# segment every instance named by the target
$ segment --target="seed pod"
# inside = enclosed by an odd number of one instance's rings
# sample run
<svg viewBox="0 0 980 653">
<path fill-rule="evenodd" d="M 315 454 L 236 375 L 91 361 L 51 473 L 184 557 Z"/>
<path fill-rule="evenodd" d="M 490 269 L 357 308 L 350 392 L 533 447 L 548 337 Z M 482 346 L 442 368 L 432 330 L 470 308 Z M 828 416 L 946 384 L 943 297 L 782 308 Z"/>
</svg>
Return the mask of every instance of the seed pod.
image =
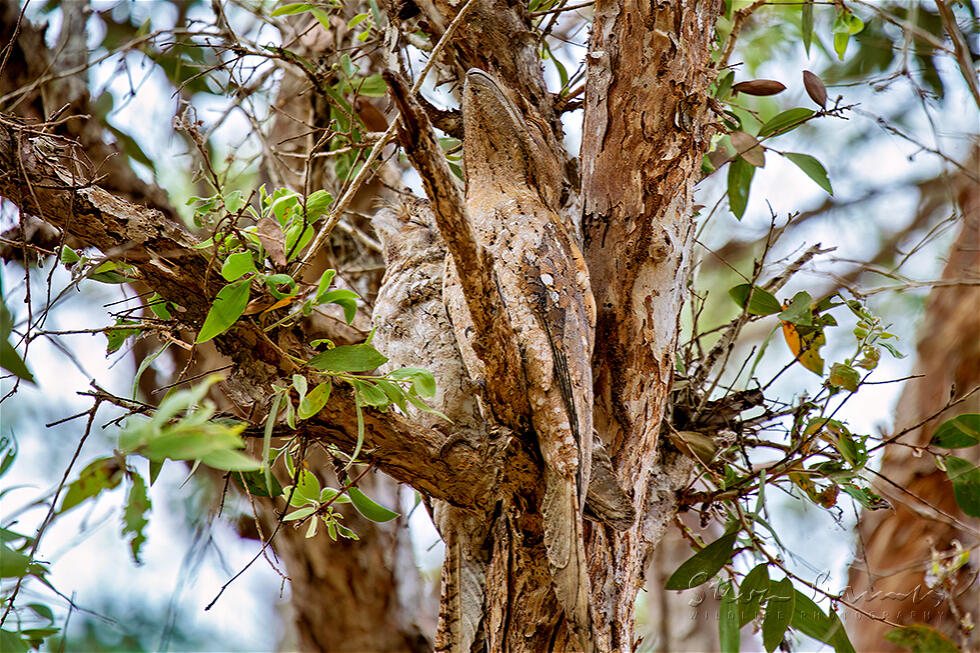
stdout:
<svg viewBox="0 0 980 653">
<path fill-rule="evenodd" d="M 815 74 L 804 69 L 803 74 L 803 80 L 805 89 L 810 98 L 823 109 L 826 109 L 827 95 L 826 87 L 820 78 Z"/>
<path fill-rule="evenodd" d="M 739 92 L 755 96 L 768 96 L 777 94 L 785 90 L 786 86 L 775 80 L 759 79 L 736 83 L 732 88 L 732 92 Z"/>
</svg>

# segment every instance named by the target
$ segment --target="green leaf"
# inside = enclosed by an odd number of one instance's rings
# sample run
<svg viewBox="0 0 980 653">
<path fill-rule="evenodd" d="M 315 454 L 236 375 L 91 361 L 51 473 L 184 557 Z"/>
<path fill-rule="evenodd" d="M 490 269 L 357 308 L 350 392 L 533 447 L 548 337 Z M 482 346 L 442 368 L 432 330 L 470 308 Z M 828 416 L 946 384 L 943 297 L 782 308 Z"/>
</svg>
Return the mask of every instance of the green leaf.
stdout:
<svg viewBox="0 0 980 653">
<path fill-rule="evenodd" d="M 734 531 L 724 535 L 705 547 L 683 563 L 678 568 L 671 576 L 665 585 L 666 590 L 683 590 L 703 584 L 715 576 L 720 569 L 731 559 L 734 546 L 739 531 Z"/>
<path fill-rule="evenodd" d="M 309 361 L 310 365 L 318 370 L 336 372 L 354 372 L 372 370 L 387 362 L 388 358 L 379 353 L 370 345 L 362 343 L 353 345 L 342 345 L 318 354 Z"/>
<path fill-rule="evenodd" d="M 980 442 L 980 414 L 974 413 L 966 413 L 948 420 L 938 427 L 932 438 L 931 443 L 936 446 L 948 449 L 955 449 L 973 446 Z"/>
<path fill-rule="evenodd" d="M 864 26 L 863 21 L 849 10 L 845 9 L 838 11 L 832 27 L 832 31 L 834 35 L 834 49 L 840 60 L 843 60 L 849 40 L 850 36 L 858 33 L 863 30 Z"/>
<path fill-rule="evenodd" d="M 878 344 L 883 348 L 887 350 L 894 358 L 899 359 L 905 358 L 905 355 L 895 348 L 892 344 L 885 342 L 880 341 L 876 344 Z"/>
<path fill-rule="evenodd" d="M 365 436 L 365 427 L 362 407 L 359 401 L 355 401 L 355 408 L 357 423 L 357 440 L 354 451 L 351 456 L 350 463 L 356 462 L 363 445 Z"/>
<path fill-rule="evenodd" d="M 111 125 L 108 121 L 102 122 L 113 135 L 123 151 L 128 157 L 149 168 L 153 173 L 157 172 L 154 160 L 149 157 L 140 146 L 137 141 L 128 134 Z"/>
<path fill-rule="evenodd" d="M 89 498 L 96 496 L 104 490 L 116 488 L 121 482 L 123 477 L 123 470 L 118 461 L 115 457 L 104 457 L 91 462 L 79 473 L 79 477 L 69 485 L 57 514 L 62 514 Z"/>
<path fill-rule="evenodd" d="M 777 134 L 785 133 L 797 127 L 813 115 L 814 111 L 807 108 L 792 108 L 778 114 L 768 121 L 760 128 L 758 136 L 761 137 Z"/>
<path fill-rule="evenodd" d="M 326 293 L 336 273 L 336 269 L 327 269 L 322 273 L 318 283 L 317 291 L 315 297 L 315 303 L 317 304 L 322 303 L 321 297 Z"/>
<path fill-rule="evenodd" d="M 222 277 L 227 281 L 234 281 L 245 274 L 257 272 L 251 253 L 247 252 L 236 252 L 229 255 L 222 266 L 221 273 Z"/>
<path fill-rule="evenodd" d="M 836 444 L 838 450 L 849 465 L 855 470 L 863 467 L 867 459 L 867 457 L 864 446 L 859 444 L 846 429 L 837 435 Z"/>
<path fill-rule="evenodd" d="M 801 25 L 801 31 L 806 54 L 809 55 L 813 32 L 813 0 L 805 0 L 802 6 Z"/>
<path fill-rule="evenodd" d="M 850 483 L 844 483 L 840 485 L 842 490 L 861 504 L 863 508 L 870 510 L 878 510 L 890 507 L 889 503 L 879 495 L 875 493 L 868 488 L 862 488 Z"/>
<path fill-rule="evenodd" d="M 21 357 L 11 343 L 5 340 L 0 340 L 0 367 L 25 381 L 33 384 L 36 383 L 32 374 Z"/>
<path fill-rule="evenodd" d="M 295 14 L 310 10 L 313 6 L 307 3 L 293 3 L 284 5 L 274 10 L 270 15 L 274 17 L 284 15 Z"/>
<path fill-rule="evenodd" d="M 740 641 L 739 611 L 733 587 L 729 583 L 722 596 L 719 607 L 719 635 L 721 653 L 738 653 Z"/>
<path fill-rule="evenodd" d="M 24 640 L 20 634 L 15 632 L 4 629 L 0 629 L 0 651 L 7 653 L 26 653 L 29 649 L 28 643 Z"/>
<path fill-rule="evenodd" d="M 744 626 L 753 620 L 758 614 L 760 606 L 768 595 L 770 582 L 768 574 L 767 563 L 762 563 L 753 568 L 745 577 L 742 582 L 738 598 L 738 609 L 739 627 Z"/>
<path fill-rule="evenodd" d="M 914 653 L 960 653 L 960 649 L 955 644 L 934 628 L 924 625 L 912 625 L 893 629 L 884 635 L 886 639 Z"/>
<path fill-rule="evenodd" d="M 267 481 L 263 470 L 252 470 L 233 474 L 232 477 L 240 487 L 246 489 L 248 493 L 254 496 L 265 497 L 277 497 L 283 495 L 283 489 L 274 475 L 269 477 L 271 478 Z"/>
<path fill-rule="evenodd" d="M 399 516 L 399 513 L 392 511 L 387 508 L 376 503 L 356 487 L 350 487 L 347 492 L 351 502 L 360 514 L 369 520 L 380 523 L 389 521 Z"/>
<path fill-rule="evenodd" d="M 422 368 L 410 367 L 406 367 L 394 371 L 389 374 L 390 378 L 401 379 L 411 379 L 413 384 L 411 389 L 419 396 L 429 398 L 434 397 L 436 392 L 436 383 L 433 374 L 428 370 Z"/>
<path fill-rule="evenodd" d="M 132 269 L 132 265 L 110 261 L 106 261 L 87 275 L 89 279 L 103 283 L 110 284 L 119 284 L 131 282 L 135 280 L 116 271 L 123 270 Z"/>
<path fill-rule="evenodd" d="M 435 415 L 448 421 L 452 421 L 447 416 L 424 403 L 423 401 L 413 394 L 409 393 L 405 397 L 409 403 L 422 412 Z"/>
<path fill-rule="evenodd" d="M 348 289 L 334 289 L 322 293 L 318 293 L 315 304 L 333 303 L 341 306 L 344 312 L 346 322 L 350 324 L 356 314 L 357 306 L 354 300 L 360 297 L 356 292 Z"/>
<path fill-rule="evenodd" d="M 311 240 L 314 234 L 314 230 L 312 226 L 308 224 L 304 226 L 302 223 L 296 223 L 288 227 L 285 231 L 285 249 L 288 255 L 288 259 L 291 260 L 296 257 Z"/>
<path fill-rule="evenodd" d="M 807 636 L 833 646 L 838 653 L 855 653 L 850 643 L 842 625 L 834 612 L 830 618 L 812 599 L 796 589 L 792 618 L 790 625 L 795 629 Z"/>
<path fill-rule="evenodd" d="M 834 386 L 845 389 L 851 392 L 855 392 L 857 390 L 861 380 L 859 372 L 849 365 L 842 363 L 834 363 L 831 368 L 828 380 Z"/>
<path fill-rule="evenodd" d="M 16 442 L 12 437 L 0 436 L 0 451 L 3 455 L 0 459 L 0 477 L 2 477 L 9 469 L 15 460 L 17 455 L 17 447 Z"/>
<path fill-rule="evenodd" d="M 146 538 L 144 530 L 149 523 L 146 515 L 152 506 L 148 496 L 145 482 L 139 474 L 130 473 L 131 486 L 127 496 L 123 517 L 122 536 L 132 535 L 130 542 L 130 548 L 133 559 L 136 564 L 141 564 L 140 555 L 140 549 Z"/>
<path fill-rule="evenodd" d="M 64 265 L 70 265 L 80 260 L 81 259 L 80 255 L 70 248 L 66 246 L 61 247 L 59 259 Z"/>
<path fill-rule="evenodd" d="M 838 55 L 839 59 L 843 61 L 849 41 L 850 35 L 845 32 L 843 33 L 837 33 L 833 35 L 833 44 L 835 53 Z"/>
<path fill-rule="evenodd" d="M 30 609 L 41 618 L 46 620 L 50 623 L 54 623 L 55 617 L 54 612 L 48 605 L 40 603 L 30 603 L 25 606 Z"/>
<path fill-rule="evenodd" d="M 315 415 L 324 407 L 330 396 L 332 386 L 330 381 L 328 380 L 319 384 L 300 401 L 297 412 L 300 419 L 307 419 Z"/>
<path fill-rule="evenodd" d="M 163 468 L 165 461 L 161 460 L 162 461 L 149 461 L 149 478 L 151 487 L 155 482 Z"/>
<path fill-rule="evenodd" d="M 945 463 L 947 475 L 953 485 L 954 498 L 963 512 L 972 517 L 980 517 L 980 468 L 965 459 L 950 455 L 945 458 Z"/>
<path fill-rule="evenodd" d="M 214 303 L 208 313 L 201 329 L 195 342 L 199 344 L 210 340 L 228 330 L 238 319 L 242 314 L 247 306 L 250 292 L 250 279 L 240 279 L 225 286 L 217 293 Z"/>
<path fill-rule="evenodd" d="M 0 578 L 9 578 L 22 577 L 27 574 L 30 561 L 30 557 L 22 553 L 15 551 L 4 544 L 0 542 L 0 574 Z"/>
<path fill-rule="evenodd" d="M 171 343 L 169 340 L 161 347 L 149 355 L 145 356 L 138 367 L 132 381 L 131 392 L 131 398 L 136 399 L 139 389 L 139 382 L 143 373 L 149 368 L 152 363 L 170 347 Z"/>
<path fill-rule="evenodd" d="M 730 70 L 727 70 L 720 75 L 716 83 L 717 88 L 715 96 L 719 99 L 723 100 L 727 98 L 731 90 L 732 85 L 734 81 L 734 71 Z"/>
<path fill-rule="evenodd" d="M 149 429 L 136 447 L 124 447 L 130 451 L 139 453 L 151 460 L 160 460 L 167 458 L 178 460 L 199 460 L 202 456 L 220 449 L 230 449 L 240 445 L 240 438 L 231 431 L 222 432 L 218 424 L 204 424 L 198 425 L 186 424 L 181 421 L 158 430 Z"/>
<path fill-rule="evenodd" d="M 831 629 L 828 634 L 829 643 L 834 647 L 836 653 L 856 653 L 854 647 L 850 641 L 844 626 L 836 612 L 831 611 L 829 615 L 829 619 L 831 623 Z"/>
<path fill-rule="evenodd" d="M 336 489 L 331 487 L 326 487 L 321 490 L 319 500 L 321 504 L 326 503 L 336 504 L 345 503 L 351 503 L 350 498 Z"/>
<path fill-rule="evenodd" d="M 283 521 L 288 521 L 302 519 L 314 513 L 317 509 L 317 507 L 312 505 L 298 508 L 298 509 L 289 513 L 283 517 Z"/>
<path fill-rule="evenodd" d="M 778 317 L 782 320 L 796 325 L 809 326 L 813 325 L 811 305 L 812 299 L 810 295 L 804 291 L 800 291 L 795 295 L 786 309 L 780 313 Z"/>
<path fill-rule="evenodd" d="M 833 190 L 825 168 L 817 159 L 807 154 L 787 152 L 783 155 L 798 166 L 801 170 L 824 190 L 833 196 Z"/>
<path fill-rule="evenodd" d="M 387 93 L 387 85 L 380 74 L 375 74 L 362 79 L 354 84 L 358 94 L 363 96 L 372 97 L 385 97 Z"/>
<path fill-rule="evenodd" d="M 146 300 L 146 306 L 153 312 L 155 316 L 162 320 L 168 320 L 172 319 L 172 315 L 167 305 L 172 303 L 163 300 L 159 293 L 155 293 Z"/>
<path fill-rule="evenodd" d="M 0 287 L 0 341 L 7 341 L 12 330 L 14 325 L 12 316 L 2 300 L 2 287 Z"/>
<path fill-rule="evenodd" d="M 321 488 L 319 480 L 311 471 L 303 469 L 299 472 L 295 489 L 289 488 L 285 488 L 285 495 L 287 498 L 292 494 L 289 505 L 298 506 L 308 503 L 318 503 L 321 492 Z"/>
<path fill-rule="evenodd" d="M 125 341 L 132 336 L 143 333 L 143 328 L 133 328 L 131 329 L 109 329 L 103 332 L 107 339 L 106 355 L 111 354 L 119 350 Z M 138 323 L 130 320 L 117 319 L 115 326 L 138 325 Z"/>
<path fill-rule="evenodd" d="M 313 222 L 326 213 L 328 208 L 333 201 L 332 195 L 324 190 L 317 190 L 309 195 L 306 199 L 306 203 L 307 221 Z"/>
<path fill-rule="evenodd" d="M 295 295 L 297 286 L 295 280 L 290 276 L 286 274 L 274 274 L 263 277 L 263 280 L 270 292 L 278 301 Z M 279 285 L 288 285 L 288 290 L 284 293 L 279 290 Z"/>
<path fill-rule="evenodd" d="M 227 449 L 219 449 L 201 456 L 200 461 L 204 464 L 215 469 L 230 471 L 244 471 L 257 470 L 262 468 L 262 463 L 256 460 L 239 451 Z"/>
<path fill-rule="evenodd" d="M 832 195 L 834 194 L 834 189 L 830 184 L 830 180 L 827 176 L 827 171 L 820 162 L 808 154 L 800 154 L 796 152 L 784 152 L 783 155 L 791 161 L 811 179 L 816 182 L 818 186 Z"/>
<path fill-rule="evenodd" d="M 333 29 L 332 25 L 330 23 L 330 15 L 325 11 L 317 7 L 313 7 L 310 11 L 324 29 L 329 31 Z"/>
<path fill-rule="evenodd" d="M 399 407 L 403 412 L 407 412 L 407 405 L 405 392 L 399 384 L 383 379 L 377 379 L 375 382 L 377 386 L 387 397 L 388 403 L 392 403 Z"/>
<path fill-rule="evenodd" d="M 785 578 L 771 584 L 762 626 L 763 642 L 767 652 L 772 653 L 780 644 L 786 631 L 790 624 L 794 610 L 795 592 L 790 579 Z"/>
<path fill-rule="evenodd" d="M 384 407 L 390 404 L 388 397 L 382 389 L 372 382 L 352 378 L 351 382 L 355 389 L 358 403 L 363 406 Z"/>
<path fill-rule="evenodd" d="M 263 472 L 266 488 L 272 488 L 274 478 L 271 473 L 271 462 L 270 458 L 271 448 L 271 440 L 274 427 L 280 404 L 284 398 L 283 394 L 278 392 L 273 395 L 270 411 L 266 418 L 264 429 L 262 451 Z M 285 459 L 289 460 L 288 455 Z"/>
<path fill-rule="evenodd" d="M 756 168 L 741 157 L 737 157 L 729 165 L 727 181 L 727 193 L 730 209 L 737 219 L 741 219 L 746 209 L 752 180 L 755 173 Z"/>
<path fill-rule="evenodd" d="M 747 283 L 735 286 L 728 291 L 730 295 L 737 305 L 746 310 L 749 314 L 758 315 L 769 315 L 779 313 L 783 310 L 781 305 L 775 296 L 758 286 L 753 286 Z M 748 297 L 751 290 L 751 299 Z"/>
</svg>

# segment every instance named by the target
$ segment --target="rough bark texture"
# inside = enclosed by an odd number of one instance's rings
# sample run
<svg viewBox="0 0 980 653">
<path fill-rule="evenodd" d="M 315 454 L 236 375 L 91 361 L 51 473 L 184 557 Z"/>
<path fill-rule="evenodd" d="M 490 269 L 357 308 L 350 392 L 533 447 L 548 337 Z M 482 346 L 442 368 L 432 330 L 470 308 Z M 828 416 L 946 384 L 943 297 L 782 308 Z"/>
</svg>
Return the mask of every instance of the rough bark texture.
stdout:
<svg viewBox="0 0 980 653">
<path fill-rule="evenodd" d="M 899 444 L 886 447 L 875 489 L 889 500 L 895 510 L 864 512 L 859 523 L 857 555 L 850 572 L 849 598 L 861 609 L 900 625 L 920 623 L 938 628 L 966 651 L 976 651 L 980 642 L 976 628 L 967 635 L 958 622 L 965 617 L 974 625 L 978 619 L 978 604 L 977 520 L 966 517 L 957 506 L 946 472 L 937 469 L 933 455 L 922 451 L 941 422 L 961 413 L 980 412 L 980 395 L 974 394 L 965 402 L 942 413 L 897 439 Z M 935 288 L 928 299 L 914 373 L 924 375 L 907 383 L 897 404 L 895 424 L 896 433 L 916 425 L 980 385 L 980 296 L 978 254 L 980 239 L 980 188 L 963 174 L 956 181 L 957 200 L 964 219 L 946 264 L 942 279 L 966 283 Z M 894 651 L 905 650 L 882 637 L 893 627 L 851 611 L 848 631 L 858 651 Z M 971 552 L 970 561 L 953 576 L 952 599 L 943 587 L 929 587 L 925 580 L 935 554 L 952 554 L 954 540 Z M 977 463 L 977 447 L 952 453 Z"/>
<path fill-rule="evenodd" d="M 48 129 L 48 133 L 78 140 L 85 157 L 98 169 L 101 187 L 119 197 L 160 210 L 171 219 L 178 217 L 162 188 L 144 182 L 133 171 L 117 145 L 107 142 L 107 132 L 101 121 L 88 118 L 94 111 L 85 81 L 88 51 L 85 42 L 84 22 L 91 12 L 86 3 L 74 0 L 64 5 L 65 21 L 56 55 L 46 47 L 44 31 L 25 19 L 20 22 L 19 30 L 0 78 L 0 111 L 13 113 L 31 122 L 43 121 L 56 113 L 59 117 L 76 116 Z M 0 44 L 7 45 L 17 29 L 21 6 L 14 0 L 3 0 L 0 4 Z"/>
<path fill-rule="evenodd" d="M 593 621 L 601 625 L 601 650 L 633 650 L 633 605 L 652 548 L 658 543 L 673 510 L 674 490 L 686 480 L 686 465 L 679 461 L 657 461 L 660 426 L 674 368 L 673 353 L 690 255 L 693 188 L 708 136 L 698 127 L 705 123 L 705 91 L 711 80 L 709 53 L 719 3 L 637 3 L 626 1 L 597 3 L 589 50 L 582 153 L 583 236 L 598 312 L 594 360 L 595 404 L 594 421 L 598 435 L 609 448 L 623 486 L 633 488 L 639 521 L 628 531 L 617 533 L 606 527 L 595 527 L 588 538 L 593 596 Z"/>
</svg>

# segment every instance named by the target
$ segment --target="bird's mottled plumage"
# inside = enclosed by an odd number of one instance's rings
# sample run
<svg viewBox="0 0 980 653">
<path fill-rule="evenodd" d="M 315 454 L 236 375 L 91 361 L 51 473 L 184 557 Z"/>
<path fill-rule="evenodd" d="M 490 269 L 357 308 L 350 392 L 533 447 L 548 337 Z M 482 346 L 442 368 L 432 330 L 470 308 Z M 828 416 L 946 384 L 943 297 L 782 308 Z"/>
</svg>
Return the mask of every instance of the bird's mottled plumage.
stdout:
<svg viewBox="0 0 980 653">
<path fill-rule="evenodd" d="M 436 396 L 428 403 L 452 422 L 428 413 L 417 413 L 412 416 L 424 425 L 452 433 L 454 437 L 478 448 L 486 434 L 486 424 L 481 415 L 477 399 L 463 365 L 443 299 L 443 280 L 446 250 L 426 201 L 409 199 L 394 207 L 381 207 L 371 221 L 384 248 L 386 271 L 374 306 L 373 317 L 376 328 L 373 345 L 389 358 L 388 368 L 421 367 L 432 371 L 436 382 Z M 432 501 L 431 506 L 433 519 L 445 542 L 446 552 L 443 569 L 439 631 L 436 640 L 436 651 L 455 650 L 469 652 L 480 647 L 477 642 L 484 611 L 486 562 L 480 542 L 486 537 L 487 522 L 483 515 L 472 514 L 441 501 Z"/>
<path fill-rule="evenodd" d="M 595 311 L 587 270 L 578 246 L 555 210 L 562 177 L 560 163 L 546 146 L 537 124 L 524 122 L 519 109 L 491 75 L 479 70 L 468 71 L 463 100 L 465 134 L 466 208 L 478 240 L 489 255 L 520 353 L 531 412 L 530 419 L 544 462 L 544 496 L 541 503 L 544 537 L 555 593 L 572 627 L 587 649 L 591 649 L 588 583 L 583 538 L 582 511 L 589 482 L 592 434 L 592 388 L 591 365 Z M 450 312 L 458 340 L 465 344 L 472 328 L 462 302 L 449 303 Z M 464 345 L 464 359 L 471 374 L 478 374 L 479 363 L 471 360 Z M 453 284 L 458 282 L 450 275 L 446 281 L 446 296 L 458 294 Z M 482 379 L 486 383 L 506 383 L 507 379 Z"/>
</svg>

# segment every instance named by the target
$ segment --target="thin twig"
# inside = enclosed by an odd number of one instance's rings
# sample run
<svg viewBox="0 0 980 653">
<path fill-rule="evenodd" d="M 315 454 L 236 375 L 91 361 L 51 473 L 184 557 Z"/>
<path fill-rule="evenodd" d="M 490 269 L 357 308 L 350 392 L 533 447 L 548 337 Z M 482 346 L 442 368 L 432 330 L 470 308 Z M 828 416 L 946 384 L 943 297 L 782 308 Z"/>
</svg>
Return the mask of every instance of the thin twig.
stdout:
<svg viewBox="0 0 980 653">
<path fill-rule="evenodd" d="M 329 217 L 319 231 L 301 261 L 304 266 L 314 256 L 337 224 L 356 193 L 371 171 L 371 167 L 383 149 L 395 136 L 400 121 L 397 117 L 381 136 L 370 152 L 366 160 L 350 183 L 346 191 L 336 204 Z M 428 73 L 437 60 L 442 50 L 449 42 L 453 33 L 461 23 L 470 8 L 475 4 L 475 0 L 468 0 L 463 6 L 451 22 L 432 51 L 429 58 L 411 89 L 413 95 L 418 92 Z"/>
<path fill-rule="evenodd" d="M 72 457 L 65 469 L 63 476 L 52 498 L 48 512 L 35 534 L 32 546 L 27 556 L 29 560 L 33 561 L 44 533 L 54 518 L 58 499 L 67 482 L 68 477 L 81 451 L 91 432 L 96 413 L 101 403 L 101 399 L 96 399 L 89 413 L 89 417 L 86 426 Z M 0 620 L 0 626 L 4 624 L 13 606 L 26 575 L 18 577 L 12 593 L 6 599 L 6 608 Z"/>
</svg>

